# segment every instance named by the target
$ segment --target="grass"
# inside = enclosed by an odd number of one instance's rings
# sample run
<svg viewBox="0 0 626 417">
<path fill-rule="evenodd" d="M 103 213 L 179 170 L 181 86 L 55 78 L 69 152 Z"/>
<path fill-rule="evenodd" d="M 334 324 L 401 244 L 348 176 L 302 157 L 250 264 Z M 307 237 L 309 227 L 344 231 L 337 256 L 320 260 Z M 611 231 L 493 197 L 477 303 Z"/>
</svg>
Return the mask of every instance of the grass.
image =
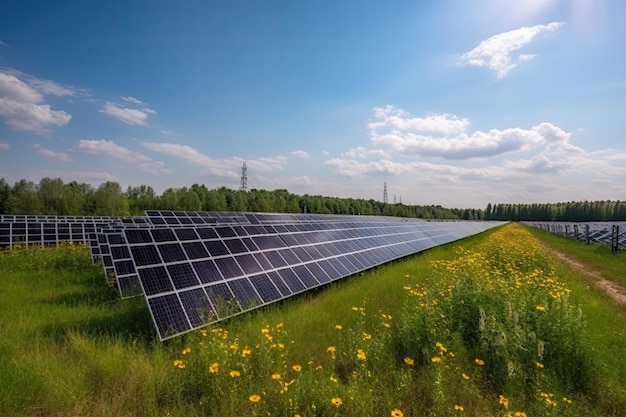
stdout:
<svg viewBox="0 0 626 417">
<path fill-rule="evenodd" d="M 153 416 L 247 415 L 308 416 L 454 416 L 459 415 L 624 416 L 626 405 L 626 366 L 619 353 L 626 349 L 626 316 L 623 308 L 609 302 L 603 292 L 593 289 L 579 272 L 552 259 L 537 241 L 573 256 L 591 248 L 512 224 L 402 260 L 397 261 L 315 291 L 163 343 L 157 341 L 143 299 L 119 300 L 114 289 L 105 286 L 101 268 L 91 264 L 87 249 L 70 245 L 59 249 L 31 249 L 0 253 L 0 358 L 0 416 Z M 609 271 L 619 271 L 623 257 L 579 255 L 586 265 L 598 261 Z"/>
</svg>

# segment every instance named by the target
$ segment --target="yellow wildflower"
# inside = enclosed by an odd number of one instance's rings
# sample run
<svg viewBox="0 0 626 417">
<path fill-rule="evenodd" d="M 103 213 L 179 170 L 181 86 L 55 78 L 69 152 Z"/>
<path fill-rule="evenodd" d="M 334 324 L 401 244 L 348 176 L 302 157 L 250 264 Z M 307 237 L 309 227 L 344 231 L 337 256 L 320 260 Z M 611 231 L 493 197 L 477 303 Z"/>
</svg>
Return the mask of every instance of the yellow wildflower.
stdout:
<svg viewBox="0 0 626 417">
<path fill-rule="evenodd" d="M 469 380 L 470 378 L 467 374 L 463 373 L 462 374 L 462 378 L 465 380 Z"/>
<path fill-rule="evenodd" d="M 250 394 L 249 400 L 254 403 L 258 403 L 261 399 L 261 397 L 257 394 L 252 394 L 251 396 Z"/>
<path fill-rule="evenodd" d="M 240 372 L 237 370 L 231 370 L 229 374 L 230 374 L 230 376 L 234 378 L 239 377 L 241 376 Z"/>
<path fill-rule="evenodd" d="M 409 357 L 405 357 L 404 360 L 405 363 L 410 366 L 413 366 L 415 362 L 414 359 L 413 359 Z"/>
<path fill-rule="evenodd" d="M 366 360 L 366 356 L 365 352 L 361 349 L 358 349 L 357 352 L 357 359 L 360 360 Z"/>
<path fill-rule="evenodd" d="M 544 367 L 544 365 L 540 362 L 536 362 L 536 366 L 541 369 L 545 368 Z"/>
<path fill-rule="evenodd" d="M 441 362 L 441 357 L 436 356 L 431 358 L 431 361 L 436 364 Z"/>
<path fill-rule="evenodd" d="M 217 373 L 219 369 L 219 364 L 216 362 L 215 362 L 211 364 L 209 368 L 210 373 Z"/>
<path fill-rule="evenodd" d="M 338 324 L 336 324 L 335 327 L 337 330 L 341 330 L 343 328 L 342 325 Z"/>
<path fill-rule="evenodd" d="M 509 402 L 508 398 L 507 398 L 503 395 L 499 395 L 499 404 L 503 405 L 504 407 L 508 409 Z"/>
<path fill-rule="evenodd" d="M 485 364 L 483 360 L 476 358 L 475 361 L 476 364 L 480 366 L 483 366 Z"/>
<path fill-rule="evenodd" d="M 297 364 L 294 364 L 292 367 L 292 369 L 296 372 L 300 372 L 302 369 L 301 365 Z"/>
<path fill-rule="evenodd" d="M 538 305 L 536 306 L 536 310 L 543 312 L 547 310 L 546 309 L 544 306 Z"/>
<path fill-rule="evenodd" d="M 191 348 L 190 347 L 186 347 L 188 348 L 183 349 L 181 353 L 183 355 L 185 355 L 191 352 Z"/>
<path fill-rule="evenodd" d="M 279 373 L 276 373 L 272 374 L 271 378 L 274 380 L 279 380 L 281 379 L 281 375 Z"/>
<path fill-rule="evenodd" d="M 334 346 L 329 346 L 327 349 L 328 352 L 335 353 L 336 351 L 336 347 Z"/>
<path fill-rule="evenodd" d="M 336 406 L 337 407 L 341 406 L 343 403 L 342 399 L 338 397 L 335 397 L 331 399 L 332 404 Z"/>
<path fill-rule="evenodd" d="M 464 411 L 464 407 L 461 405 L 456 405 L 455 403 L 454 408 L 456 411 L 460 411 L 460 412 Z"/>
<path fill-rule="evenodd" d="M 391 410 L 391 416 L 394 417 L 402 417 L 404 416 L 403 412 L 399 409 L 397 408 L 395 408 Z"/>
<path fill-rule="evenodd" d="M 244 357 L 245 357 L 251 354 L 251 349 L 245 348 L 242 351 L 241 356 Z"/>
</svg>

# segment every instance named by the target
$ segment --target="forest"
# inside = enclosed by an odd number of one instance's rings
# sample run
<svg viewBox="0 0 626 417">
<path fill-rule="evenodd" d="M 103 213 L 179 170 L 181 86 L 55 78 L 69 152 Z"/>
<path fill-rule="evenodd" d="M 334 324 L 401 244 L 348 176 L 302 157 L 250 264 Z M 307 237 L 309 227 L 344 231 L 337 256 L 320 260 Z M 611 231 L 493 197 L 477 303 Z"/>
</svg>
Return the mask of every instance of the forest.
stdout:
<svg viewBox="0 0 626 417">
<path fill-rule="evenodd" d="M 284 189 L 270 191 L 259 189 L 252 189 L 248 191 L 234 190 L 224 187 L 210 189 L 203 185 L 194 184 L 190 187 L 168 188 L 159 196 L 152 187 L 146 185 L 130 186 L 124 191 L 119 183 L 110 181 L 105 182 L 96 187 L 86 183 L 71 182 L 65 183 L 59 178 L 43 178 L 37 183 L 23 179 L 18 181 L 12 186 L 2 178 L 0 182 L 0 214 L 62 215 L 129 216 L 144 215 L 145 210 L 159 210 L 264 212 L 335 214 L 358 215 L 379 215 L 431 219 L 482 219 L 483 210 L 471 209 L 447 209 L 440 206 L 426 206 L 390 204 L 372 200 L 294 194 Z"/>
<path fill-rule="evenodd" d="M 145 210 L 158 210 L 266 212 L 365 215 L 378 215 L 430 219 L 497 220 L 526 221 L 626 221 L 626 201 L 577 201 L 552 203 L 514 204 L 510 203 L 488 204 L 486 209 L 464 208 L 445 208 L 439 205 L 405 205 L 401 203 L 385 203 L 381 201 L 305 194 L 301 195 L 291 193 L 285 189 L 268 190 L 254 189 L 247 191 L 229 189 L 225 186 L 209 189 L 204 185 L 194 184 L 189 187 L 169 188 L 159 195 L 149 185 L 129 186 L 124 191 L 119 183 L 112 181 L 105 182 L 96 187 L 89 184 L 74 181 L 66 183 L 61 179 L 45 177 L 37 183 L 22 179 L 11 186 L 4 178 L 0 178 L 0 214 L 61 215 L 130 216 L 142 216 Z"/>
</svg>

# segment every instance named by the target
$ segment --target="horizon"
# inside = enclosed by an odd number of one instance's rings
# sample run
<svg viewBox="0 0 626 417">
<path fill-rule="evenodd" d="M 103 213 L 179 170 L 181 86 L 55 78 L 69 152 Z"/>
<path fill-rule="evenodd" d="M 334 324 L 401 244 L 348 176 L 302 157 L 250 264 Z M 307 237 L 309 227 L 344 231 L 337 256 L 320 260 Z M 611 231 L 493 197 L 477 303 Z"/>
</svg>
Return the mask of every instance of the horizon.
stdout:
<svg viewBox="0 0 626 417">
<path fill-rule="evenodd" d="M 619 123 L 626 107 L 626 58 L 623 49 L 626 4 L 615 0 L 534 0 L 521 3 L 513 0 L 481 0 L 465 6 L 449 0 L 420 2 L 402 0 L 397 2 L 296 4 L 280 1 L 264 4 L 246 1 L 224 4 L 189 3 L 182 6 L 163 2 L 112 2 L 86 5 L 68 1 L 28 3 L 9 1 L 0 18 L 0 177 L 12 184 L 22 179 L 36 182 L 45 177 L 92 184 L 116 181 L 123 188 L 149 184 L 159 196 L 166 189 L 202 184 L 209 188 L 238 189 L 243 161 L 248 167 L 248 188 L 263 190 L 285 189 L 294 194 L 382 201 L 385 182 L 390 204 L 396 195 L 406 205 L 485 209 L 488 204 L 543 204 L 576 201 L 626 200 L 626 151 Z"/>
</svg>

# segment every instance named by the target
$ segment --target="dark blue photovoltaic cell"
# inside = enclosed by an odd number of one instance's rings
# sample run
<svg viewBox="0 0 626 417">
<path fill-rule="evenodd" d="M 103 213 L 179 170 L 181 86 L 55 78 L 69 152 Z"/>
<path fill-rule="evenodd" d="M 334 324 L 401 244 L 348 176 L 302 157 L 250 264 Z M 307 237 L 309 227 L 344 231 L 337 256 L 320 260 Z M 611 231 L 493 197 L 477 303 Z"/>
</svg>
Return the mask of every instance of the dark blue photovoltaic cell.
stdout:
<svg viewBox="0 0 626 417">
<path fill-rule="evenodd" d="M 230 239 L 224 241 L 230 252 L 230 253 L 234 254 L 239 253 L 248 252 L 248 249 L 240 239 Z"/>
<path fill-rule="evenodd" d="M 247 310 L 258 306 L 262 304 L 262 301 L 257 294 L 255 290 L 247 278 L 242 278 L 227 282 L 229 285 L 233 294 L 238 301 L 243 310 Z"/>
<path fill-rule="evenodd" d="M 226 283 L 218 283 L 213 285 L 212 285 L 205 288 L 208 296 L 216 310 L 216 313 L 220 319 L 241 311 L 241 309 L 237 301 Z"/>
<path fill-rule="evenodd" d="M 129 229 L 125 231 L 125 235 L 128 242 L 132 244 L 137 243 L 148 243 L 153 242 L 149 231 L 141 229 Z"/>
<path fill-rule="evenodd" d="M 263 253 L 254 253 L 253 256 L 260 266 L 262 271 L 268 271 L 274 268 Z"/>
<path fill-rule="evenodd" d="M 305 285 L 301 281 L 291 268 L 285 268 L 278 271 L 279 274 L 283 280 L 289 288 L 292 293 L 297 293 L 302 291 L 306 289 Z"/>
<path fill-rule="evenodd" d="M 216 313 L 209 301 L 208 297 L 202 288 L 195 289 L 179 292 L 180 299 L 187 316 L 193 327 L 197 327 L 205 325 L 215 321 L 216 317 Z"/>
<path fill-rule="evenodd" d="M 243 272 L 233 257 L 227 257 L 215 259 L 215 262 L 223 277 L 226 279 L 232 278 L 244 275 Z"/>
<path fill-rule="evenodd" d="M 185 242 L 181 244 L 188 258 L 192 260 L 195 259 L 206 258 L 210 256 L 204 245 L 200 242 Z"/>
<path fill-rule="evenodd" d="M 160 336 L 163 339 L 188 331 L 191 327 L 180 302 L 175 294 L 170 294 L 147 299 L 147 301 Z"/>
<path fill-rule="evenodd" d="M 156 264 L 161 262 L 161 259 L 157 250 L 155 246 L 131 246 L 131 252 L 137 266 L 143 266 Z"/>
<path fill-rule="evenodd" d="M 165 242 L 175 240 L 175 236 L 173 230 L 171 229 L 152 229 L 151 232 L 154 241 L 157 242 Z"/>
<path fill-rule="evenodd" d="M 231 254 L 230 253 L 228 249 L 225 244 L 221 241 L 206 241 L 205 245 L 212 257 L 213 256 L 219 256 Z"/>
<path fill-rule="evenodd" d="M 167 244 L 161 244 L 157 245 L 159 251 L 164 262 L 168 263 L 171 262 L 182 261 L 187 259 L 181 246 L 177 243 L 169 243 Z"/>
<path fill-rule="evenodd" d="M 152 295 L 173 290 L 174 289 L 164 266 L 157 266 L 157 267 L 147 268 L 139 270 L 140 281 L 146 295 Z"/>
<path fill-rule="evenodd" d="M 196 277 L 192 267 L 189 263 L 181 263 L 179 264 L 173 264 L 167 265 L 167 270 L 174 285 L 176 289 L 181 289 L 196 286 L 200 284 L 200 283 Z"/>
<path fill-rule="evenodd" d="M 180 229 L 175 229 L 175 233 L 179 240 L 183 241 L 186 240 L 196 240 L 199 238 L 197 234 L 193 228 L 184 228 Z"/>
<path fill-rule="evenodd" d="M 264 303 L 269 303 L 276 300 L 282 298 L 282 295 L 266 274 L 260 274 L 249 277 L 250 281 L 262 299 Z"/>
<path fill-rule="evenodd" d="M 214 261 L 209 259 L 209 260 L 198 261 L 192 263 L 194 269 L 197 275 L 202 282 L 202 283 L 206 284 L 223 280 L 222 276 L 214 262 Z"/>
<path fill-rule="evenodd" d="M 274 271 L 270 271 L 267 275 L 270 280 L 276 287 L 284 298 L 292 295 L 292 292 L 278 272 Z"/>
<path fill-rule="evenodd" d="M 317 264 L 315 263 L 310 263 L 306 265 L 309 271 L 310 271 L 314 278 L 322 284 L 330 281 L 330 278 L 326 275 L 325 271 Z"/>
<path fill-rule="evenodd" d="M 211 228 L 203 227 L 205 228 L 197 228 L 196 230 L 201 239 L 217 239 L 218 237 L 217 233 L 216 233 L 215 229 Z"/>
<path fill-rule="evenodd" d="M 235 256 L 235 258 L 243 270 L 245 275 L 250 275 L 258 273 L 262 271 L 261 267 L 256 260 L 253 255 L 249 254 L 245 254 L 241 255 Z"/>
<path fill-rule="evenodd" d="M 319 285 L 319 281 L 313 275 L 304 265 L 297 265 L 292 268 L 297 276 L 304 284 L 307 288 L 311 288 Z"/>
</svg>

